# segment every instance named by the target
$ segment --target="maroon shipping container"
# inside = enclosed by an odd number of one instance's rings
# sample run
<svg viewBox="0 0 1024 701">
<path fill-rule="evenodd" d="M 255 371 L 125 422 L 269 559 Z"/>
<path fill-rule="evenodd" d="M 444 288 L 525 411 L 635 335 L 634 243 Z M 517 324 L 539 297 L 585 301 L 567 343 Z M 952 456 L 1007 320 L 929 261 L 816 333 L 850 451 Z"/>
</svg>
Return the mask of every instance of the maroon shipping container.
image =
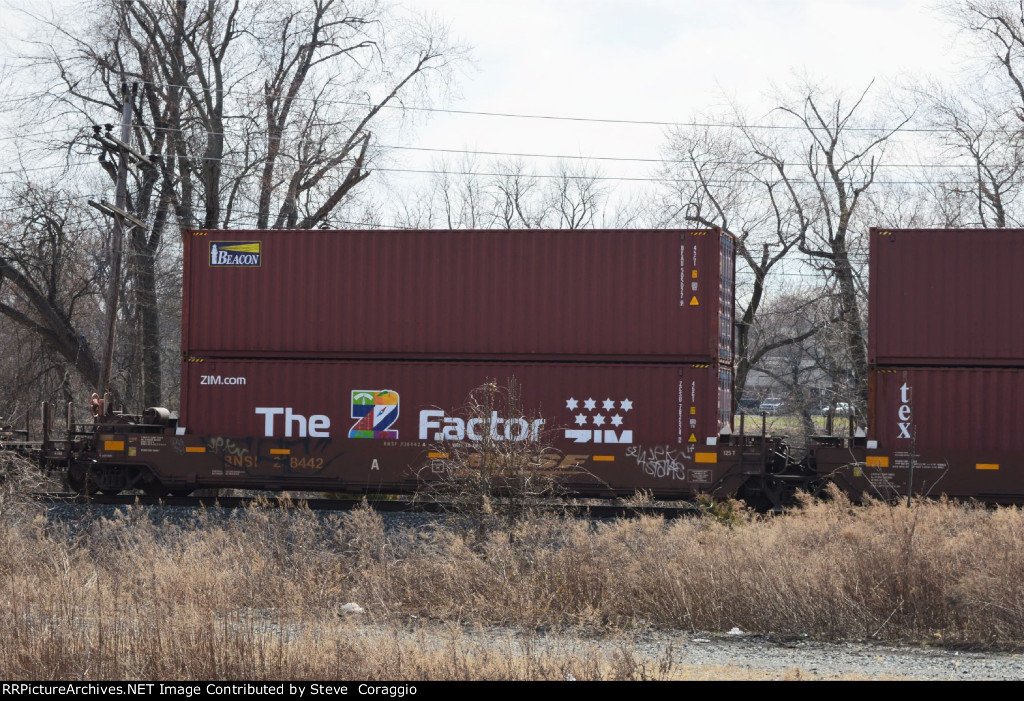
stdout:
<svg viewBox="0 0 1024 701">
<path fill-rule="evenodd" d="M 591 230 L 463 231 L 202 231 L 186 234 L 183 304 L 183 349 L 186 356 L 268 358 L 345 358 L 629 360 L 671 362 L 732 362 L 735 252 L 732 238 L 714 229 L 694 231 Z"/>
<path fill-rule="evenodd" d="M 870 235 L 869 360 L 876 365 L 996 366 L 1024 367 L 1024 257 L 1024 230 L 934 229 L 930 230 L 872 229 Z"/>
<path fill-rule="evenodd" d="M 478 363 L 208 359 L 184 364 L 179 449 L 188 459 L 170 475 L 159 465 L 154 470 L 162 477 L 202 482 L 251 483 L 280 488 L 407 490 L 416 486 L 417 473 L 453 441 L 474 443 L 488 427 L 464 409 L 471 392 L 491 379 L 504 389 L 512 376 L 521 389 L 522 402 L 517 410 L 500 403 L 491 414 L 490 433 L 500 442 L 539 438 L 560 451 L 551 469 L 561 469 L 566 482 L 583 493 L 631 493 L 638 488 L 650 488 L 660 495 L 682 495 L 713 490 L 721 478 L 714 445 L 722 426 L 731 424 L 731 370 L 710 365 L 579 364 L 557 363 L 502 364 Z M 150 437 L 148 449 L 157 452 L 169 438 Z M 191 456 L 192 451 L 217 455 Z"/>
<path fill-rule="evenodd" d="M 912 454 L 914 465 L 914 494 L 946 495 L 1012 503 L 1024 502 L 1024 434 L 1019 421 L 1024 412 L 1024 369 L 903 367 L 872 370 L 870 382 L 870 417 L 867 451 L 862 465 L 851 466 L 855 484 L 868 493 L 888 497 L 906 494 Z"/>
</svg>

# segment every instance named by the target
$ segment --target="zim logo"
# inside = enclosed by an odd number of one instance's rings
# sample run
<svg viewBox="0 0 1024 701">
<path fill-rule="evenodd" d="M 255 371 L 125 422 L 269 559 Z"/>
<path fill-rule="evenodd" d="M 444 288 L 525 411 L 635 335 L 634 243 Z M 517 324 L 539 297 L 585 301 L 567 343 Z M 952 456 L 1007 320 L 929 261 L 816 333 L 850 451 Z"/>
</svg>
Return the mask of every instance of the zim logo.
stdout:
<svg viewBox="0 0 1024 701">
<path fill-rule="evenodd" d="M 608 398 L 602 401 L 589 397 L 585 400 L 579 400 L 571 396 L 566 402 L 566 408 L 574 413 L 574 424 L 580 428 L 564 429 L 565 439 L 571 439 L 576 443 L 590 443 L 629 444 L 633 443 L 633 430 L 621 428 L 633 409 L 633 403 L 628 397 L 618 401 Z"/>
<path fill-rule="evenodd" d="M 395 422 L 399 415 L 399 394 L 392 390 L 353 390 L 351 394 L 351 417 L 358 420 L 349 431 L 348 438 L 386 439 L 391 440 L 398 439 L 399 434 L 398 430 L 388 430 Z"/>
<path fill-rule="evenodd" d="M 257 241 L 251 242 L 210 242 L 210 267 L 261 267 L 261 242 Z"/>
</svg>

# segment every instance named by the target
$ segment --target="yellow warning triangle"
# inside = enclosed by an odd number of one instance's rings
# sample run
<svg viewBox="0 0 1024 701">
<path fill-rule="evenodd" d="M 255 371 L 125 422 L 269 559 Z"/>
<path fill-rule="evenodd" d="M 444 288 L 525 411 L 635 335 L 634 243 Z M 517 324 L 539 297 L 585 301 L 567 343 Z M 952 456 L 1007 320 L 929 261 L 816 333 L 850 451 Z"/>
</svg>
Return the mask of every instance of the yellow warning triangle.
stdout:
<svg viewBox="0 0 1024 701">
<path fill-rule="evenodd" d="M 693 296 L 690 302 L 689 303 L 690 306 L 699 306 L 699 302 L 696 296 Z"/>
<path fill-rule="evenodd" d="M 694 433 L 691 433 L 688 442 L 694 443 L 698 441 L 697 440 L 696 437 Z"/>
</svg>

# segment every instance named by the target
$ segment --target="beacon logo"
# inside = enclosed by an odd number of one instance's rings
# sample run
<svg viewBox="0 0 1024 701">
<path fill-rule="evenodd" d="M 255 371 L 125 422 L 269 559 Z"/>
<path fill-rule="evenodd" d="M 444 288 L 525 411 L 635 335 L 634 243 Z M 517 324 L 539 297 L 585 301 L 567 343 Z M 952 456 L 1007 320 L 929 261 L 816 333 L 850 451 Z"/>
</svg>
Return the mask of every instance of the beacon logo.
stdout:
<svg viewBox="0 0 1024 701">
<path fill-rule="evenodd" d="M 210 266 L 215 267 L 259 267 L 261 263 L 261 242 L 210 242 Z"/>
</svg>

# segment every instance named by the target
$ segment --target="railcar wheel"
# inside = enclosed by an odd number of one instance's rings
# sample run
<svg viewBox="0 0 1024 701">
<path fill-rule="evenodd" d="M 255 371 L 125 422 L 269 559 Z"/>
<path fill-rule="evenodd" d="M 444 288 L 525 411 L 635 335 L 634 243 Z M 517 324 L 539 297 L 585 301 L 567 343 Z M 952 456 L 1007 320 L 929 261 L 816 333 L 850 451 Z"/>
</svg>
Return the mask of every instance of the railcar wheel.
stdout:
<svg viewBox="0 0 1024 701">
<path fill-rule="evenodd" d="M 79 494 L 89 496 L 95 494 L 98 490 L 95 481 L 91 478 L 88 468 L 72 465 L 65 474 L 65 478 L 68 485 L 71 490 Z"/>
</svg>

